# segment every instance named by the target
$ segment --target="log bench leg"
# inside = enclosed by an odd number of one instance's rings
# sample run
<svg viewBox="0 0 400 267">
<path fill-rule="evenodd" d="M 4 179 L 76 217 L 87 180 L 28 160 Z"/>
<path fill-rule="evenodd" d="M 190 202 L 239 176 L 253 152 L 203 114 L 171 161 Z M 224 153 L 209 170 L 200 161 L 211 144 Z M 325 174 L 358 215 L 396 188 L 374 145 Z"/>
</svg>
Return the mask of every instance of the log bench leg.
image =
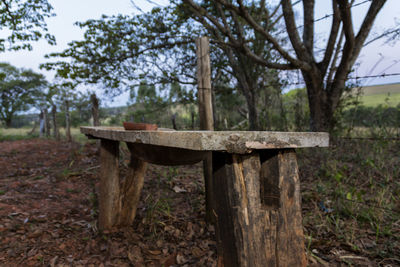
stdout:
<svg viewBox="0 0 400 267">
<path fill-rule="evenodd" d="M 146 163 L 134 157 L 134 152 L 131 146 L 128 144 L 131 154 L 131 158 L 128 173 L 124 180 L 121 183 L 119 175 L 119 142 L 105 139 L 101 139 L 100 160 L 100 175 L 99 210 L 99 228 L 103 230 L 111 228 L 115 226 L 127 226 L 133 223 L 143 184 L 146 167 Z"/>
<path fill-rule="evenodd" d="M 265 150 L 246 155 L 240 155 L 217 152 L 213 152 L 213 181 L 214 195 L 217 205 L 215 210 L 217 221 L 217 242 L 219 257 L 225 266 L 306 266 L 301 214 L 300 189 L 296 157 L 294 150 Z"/>
<path fill-rule="evenodd" d="M 99 208 L 99 228 L 103 230 L 105 229 L 109 229 L 117 223 L 117 218 L 120 205 L 119 166 L 119 142 L 105 139 L 101 139 L 100 160 L 100 173 Z"/>
<path fill-rule="evenodd" d="M 124 180 L 121 192 L 120 200 L 121 206 L 119 214 L 118 226 L 128 226 L 132 224 L 136 214 L 137 207 L 139 202 L 140 196 L 143 186 L 145 173 L 147 168 L 147 163 L 135 157 L 134 149 L 132 145 L 128 143 L 128 147 L 131 153 L 131 155 L 128 173 Z"/>
</svg>

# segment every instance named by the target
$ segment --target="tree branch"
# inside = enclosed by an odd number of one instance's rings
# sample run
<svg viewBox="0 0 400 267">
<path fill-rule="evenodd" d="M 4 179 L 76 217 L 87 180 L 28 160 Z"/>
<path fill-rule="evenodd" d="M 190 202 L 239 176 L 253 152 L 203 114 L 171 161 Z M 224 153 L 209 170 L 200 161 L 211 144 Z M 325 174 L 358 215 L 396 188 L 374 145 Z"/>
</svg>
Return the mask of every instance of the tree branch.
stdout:
<svg viewBox="0 0 400 267">
<path fill-rule="evenodd" d="M 281 0 L 282 9 L 287 31 L 289 38 L 298 58 L 303 61 L 309 63 L 313 62 L 312 57 L 307 50 L 301 40 L 297 29 L 294 17 L 294 14 L 291 2 L 290 0 Z M 307 12 L 313 12 L 313 10 L 307 10 Z M 311 14 L 307 14 L 307 16 L 312 16 Z"/>
<path fill-rule="evenodd" d="M 332 57 L 336 42 L 340 26 L 340 12 L 337 5 L 337 0 L 332 0 L 332 4 L 333 14 L 332 24 L 329 38 L 327 44 L 325 52 L 324 57 L 321 63 L 321 71 L 323 75 L 325 75 Z M 339 45 L 341 42 L 340 40 Z"/>
<path fill-rule="evenodd" d="M 303 21 L 304 25 L 303 34 L 303 42 L 305 47 L 310 55 L 313 57 L 314 53 L 313 49 L 314 45 L 314 12 L 315 0 L 303 0 Z"/>
<path fill-rule="evenodd" d="M 215 0 L 222 4 L 226 8 L 231 10 L 243 18 L 250 26 L 254 28 L 254 30 L 261 34 L 283 58 L 289 62 L 289 64 L 274 64 L 276 67 L 270 66 L 272 68 L 279 68 L 284 65 L 286 70 L 289 65 L 291 70 L 293 67 L 300 68 L 305 70 L 309 70 L 311 68 L 309 64 L 293 57 L 279 44 L 277 40 L 258 23 L 254 19 L 248 12 L 241 0 L 238 0 L 239 7 L 236 6 L 224 0 Z M 261 61 L 255 58 L 257 62 Z"/>
</svg>

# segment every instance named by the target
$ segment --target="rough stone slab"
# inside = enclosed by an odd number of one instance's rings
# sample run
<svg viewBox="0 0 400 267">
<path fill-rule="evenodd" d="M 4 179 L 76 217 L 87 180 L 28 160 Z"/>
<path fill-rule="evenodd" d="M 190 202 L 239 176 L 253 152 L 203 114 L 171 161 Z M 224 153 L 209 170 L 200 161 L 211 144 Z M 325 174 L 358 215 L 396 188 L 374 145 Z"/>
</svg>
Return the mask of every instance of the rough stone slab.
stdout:
<svg viewBox="0 0 400 267">
<path fill-rule="evenodd" d="M 127 131 L 122 127 L 81 127 L 81 132 L 89 137 L 114 140 L 132 143 L 139 143 L 178 148 L 201 151 L 226 151 L 230 153 L 244 154 L 259 149 L 272 149 L 293 148 L 316 147 L 325 147 L 329 146 L 329 137 L 328 133 L 320 132 L 279 132 L 257 131 L 171 131 L 160 129 L 157 131 Z"/>
</svg>

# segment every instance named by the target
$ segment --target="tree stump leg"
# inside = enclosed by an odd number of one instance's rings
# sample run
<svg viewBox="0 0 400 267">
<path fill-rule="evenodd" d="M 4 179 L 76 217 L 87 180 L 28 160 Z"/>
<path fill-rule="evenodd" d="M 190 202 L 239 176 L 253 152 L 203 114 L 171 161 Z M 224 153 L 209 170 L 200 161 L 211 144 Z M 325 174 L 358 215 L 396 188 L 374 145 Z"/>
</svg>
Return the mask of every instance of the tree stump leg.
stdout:
<svg viewBox="0 0 400 267">
<path fill-rule="evenodd" d="M 132 224 L 136 214 L 137 207 L 139 202 L 141 191 L 143 187 L 145 173 L 147 168 L 147 163 L 135 157 L 134 153 L 134 149 L 132 144 L 127 143 L 128 147 L 131 153 L 130 163 L 129 168 L 128 174 L 123 183 L 120 197 L 121 209 L 119 215 L 118 226 L 128 226 Z"/>
<path fill-rule="evenodd" d="M 212 179 L 213 174 L 212 165 L 212 154 L 213 153 L 209 152 L 203 162 L 203 170 L 205 189 L 205 198 L 206 222 L 214 224 L 216 219 L 213 210 L 215 210 L 215 203 L 213 198 Z"/>
<path fill-rule="evenodd" d="M 120 202 L 119 198 L 120 194 L 119 181 L 119 142 L 105 139 L 101 139 L 100 160 L 100 173 L 99 208 L 99 228 L 103 230 L 112 228 L 117 222 L 118 212 L 120 208 Z"/>
<path fill-rule="evenodd" d="M 255 152 L 247 155 L 240 155 L 217 152 L 213 152 L 213 183 L 214 195 L 217 205 L 215 210 L 217 221 L 217 236 L 218 252 L 225 266 L 306 266 L 306 262 L 302 227 L 299 179 L 295 154 L 293 150 L 285 150 L 281 151 L 265 150 L 259 154 Z"/>
</svg>

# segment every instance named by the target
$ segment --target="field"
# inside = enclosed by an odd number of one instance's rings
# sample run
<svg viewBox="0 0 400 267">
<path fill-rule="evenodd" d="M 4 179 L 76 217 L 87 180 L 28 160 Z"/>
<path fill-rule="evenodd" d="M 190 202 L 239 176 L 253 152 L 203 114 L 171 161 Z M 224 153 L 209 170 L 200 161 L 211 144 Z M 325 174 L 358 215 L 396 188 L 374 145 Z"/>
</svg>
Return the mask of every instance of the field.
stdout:
<svg viewBox="0 0 400 267">
<path fill-rule="evenodd" d="M 0 141 L 8 141 L 17 140 L 30 139 L 34 137 L 39 137 L 39 133 L 37 129 L 36 130 L 31 136 L 30 133 L 32 129 L 24 127 L 20 128 L 1 128 L 0 126 Z M 71 128 L 71 134 L 74 141 L 81 142 L 86 142 L 87 139 L 85 135 L 81 134 L 79 128 Z M 66 129 L 62 128 L 60 130 L 60 134 L 61 138 L 65 138 L 66 134 L 65 135 L 65 130 Z"/>
<path fill-rule="evenodd" d="M 400 104 L 400 83 L 396 84 L 380 85 L 372 86 L 368 86 L 361 88 L 362 92 L 360 98 L 361 104 L 368 107 L 375 107 L 381 104 L 390 107 L 394 107 Z M 352 91 L 355 92 L 355 90 Z"/>
</svg>

